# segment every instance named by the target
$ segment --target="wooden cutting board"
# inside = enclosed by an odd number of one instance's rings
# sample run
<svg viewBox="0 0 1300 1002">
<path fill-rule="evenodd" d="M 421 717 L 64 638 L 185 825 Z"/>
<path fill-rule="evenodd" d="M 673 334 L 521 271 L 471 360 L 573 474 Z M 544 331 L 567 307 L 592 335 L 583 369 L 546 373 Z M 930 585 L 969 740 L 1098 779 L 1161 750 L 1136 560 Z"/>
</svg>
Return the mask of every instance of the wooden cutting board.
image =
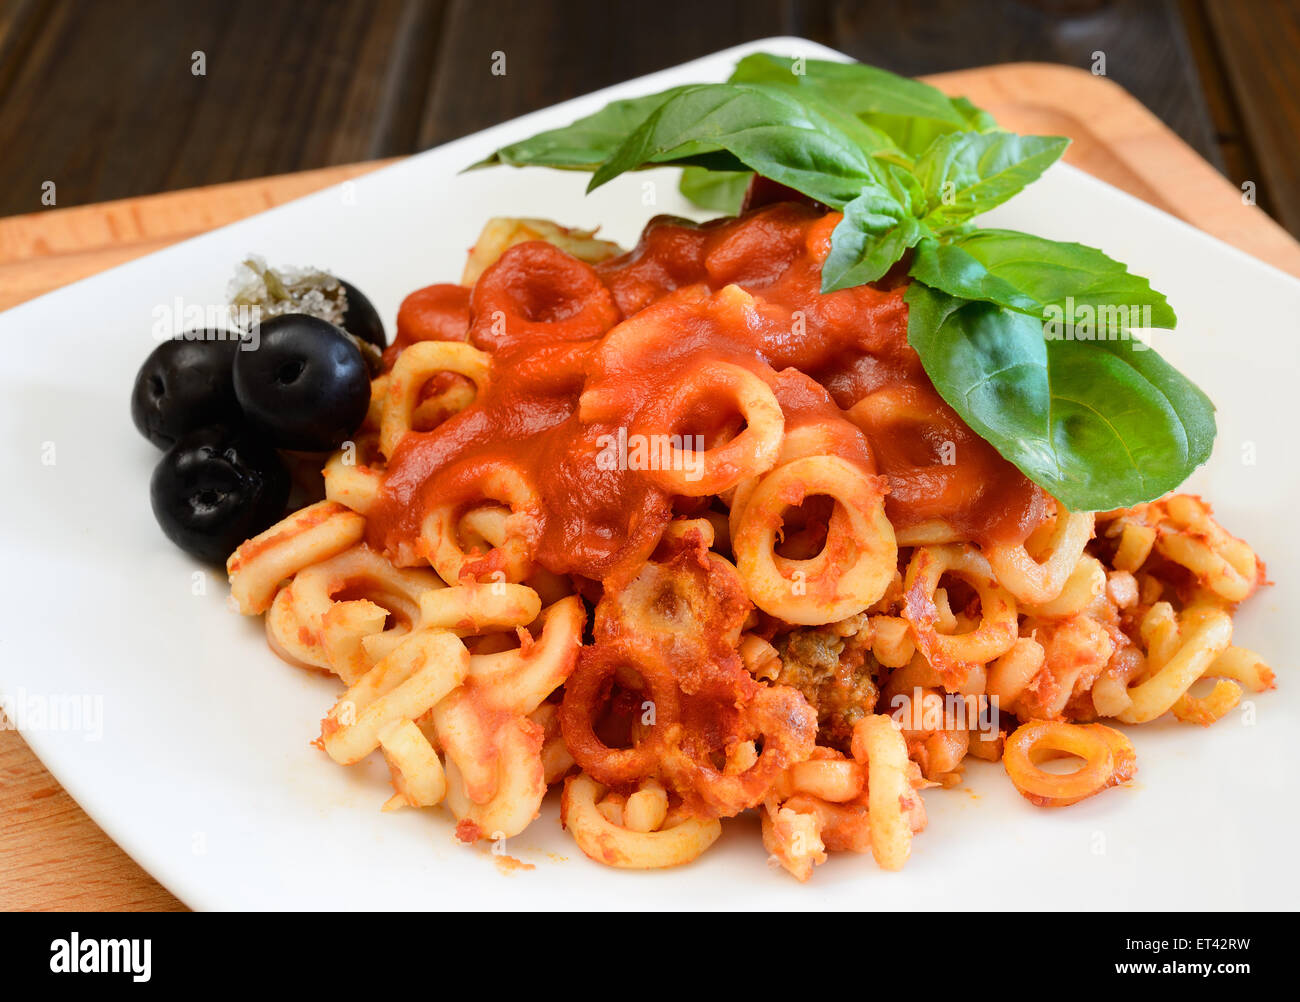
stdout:
<svg viewBox="0 0 1300 1002">
<path fill-rule="evenodd" d="M 1069 135 L 1074 141 L 1065 158 L 1084 170 L 1296 276 L 1300 276 L 1300 245 L 1131 96 L 1108 80 L 1075 68 L 1027 63 L 949 73 L 929 78 L 948 93 L 963 94 L 992 112 L 1002 125 L 1013 131 Z M 385 165 L 386 161 L 352 165 L 0 219 L 0 310 L 168 245 Z M 184 907 L 129 858 L 82 812 L 14 732 L 0 729 L 0 909 L 120 910 L 177 909 Z"/>
</svg>

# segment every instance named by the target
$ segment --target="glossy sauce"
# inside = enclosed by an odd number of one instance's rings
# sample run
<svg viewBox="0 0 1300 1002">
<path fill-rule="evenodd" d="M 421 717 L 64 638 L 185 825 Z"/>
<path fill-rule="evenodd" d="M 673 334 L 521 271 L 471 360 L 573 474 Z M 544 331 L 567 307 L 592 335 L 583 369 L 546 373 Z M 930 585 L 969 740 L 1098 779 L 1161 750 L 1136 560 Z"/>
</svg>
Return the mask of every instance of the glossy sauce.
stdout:
<svg viewBox="0 0 1300 1002">
<path fill-rule="evenodd" d="M 1051 500 L 969 429 L 933 389 L 907 339 L 903 284 L 886 282 L 821 295 L 820 271 L 838 215 L 784 202 L 704 225 L 661 217 L 650 222 L 635 250 L 592 267 L 543 242 L 516 245 L 485 273 L 471 293 L 450 284 L 418 291 L 402 306 L 394 349 L 422 339 L 467 339 L 493 356 L 491 386 L 475 404 L 428 432 L 410 433 L 391 457 L 381 498 L 369 521 L 370 542 L 393 553 L 411 553 L 427 508 L 439 503 L 476 504 L 478 479 L 496 463 L 522 470 L 542 498 L 536 530 L 537 560 L 549 570 L 600 579 L 636 567 L 650 555 L 672 514 L 691 505 L 664 492 L 640 470 L 603 468 L 597 456 L 618 430 L 702 435 L 708 445 L 724 441 L 744 424 L 726 397 L 680 389 L 721 361 L 744 367 L 771 386 L 785 416 L 787 436 L 802 424 L 817 423 L 831 451 L 887 479 L 886 513 L 899 529 L 942 518 L 966 539 L 1019 542 L 1046 516 Z"/>
</svg>

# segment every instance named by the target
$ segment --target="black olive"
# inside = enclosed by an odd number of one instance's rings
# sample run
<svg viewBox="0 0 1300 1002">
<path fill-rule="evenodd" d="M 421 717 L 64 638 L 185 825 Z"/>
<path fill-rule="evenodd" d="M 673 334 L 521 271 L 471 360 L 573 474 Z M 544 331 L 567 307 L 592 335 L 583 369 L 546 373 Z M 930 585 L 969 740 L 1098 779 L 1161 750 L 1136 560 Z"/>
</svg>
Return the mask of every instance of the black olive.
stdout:
<svg viewBox="0 0 1300 1002">
<path fill-rule="evenodd" d="M 169 539 L 191 555 L 214 564 L 222 564 L 239 544 L 269 527 L 283 516 L 291 482 L 283 462 L 274 451 L 243 432 L 221 427 L 211 427 L 193 431 L 170 449 L 159 462 L 151 479 L 151 503 L 157 522 Z"/>
<path fill-rule="evenodd" d="M 131 413 L 134 424 L 145 437 L 160 448 L 167 449 L 192 429 L 217 424 L 238 425 L 241 414 L 232 382 L 232 362 L 238 347 L 238 335 L 222 330 L 195 330 L 162 343 L 150 354 L 137 374 L 131 401 Z"/>
<path fill-rule="evenodd" d="M 264 436 L 269 444 L 282 449 L 319 452 L 336 449 L 353 434 L 367 413 L 370 397 L 370 377 L 360 350 L 348 334 L 326 321 L 304 314 L 283 314 L 262 323 L 253 350 L 241 350 L 235 357 L 233 371 L 235 392 L 249 427 Z"/>
<path fill-rule="evenodd" d="M 368 298 L 349 282 L 339 279 L 347 297 L 347 308 L 343 315 L 342 326 L 348 332 L 382 349 L 387 346 L 386 332 L 379 314 Z"/>
</svg>

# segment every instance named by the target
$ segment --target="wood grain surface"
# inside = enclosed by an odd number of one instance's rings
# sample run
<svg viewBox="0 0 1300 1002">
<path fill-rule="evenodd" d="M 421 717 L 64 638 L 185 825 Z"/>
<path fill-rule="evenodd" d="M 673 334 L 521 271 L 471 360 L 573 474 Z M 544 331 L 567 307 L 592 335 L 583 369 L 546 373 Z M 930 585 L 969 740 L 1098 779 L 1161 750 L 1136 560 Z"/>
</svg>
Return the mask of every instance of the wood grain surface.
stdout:
<svg viewBox="0 0 1300 1002">
<path fill-rule="evenodd" d="M 41 210 L 42 185 L 53 181 L 62 207 L 407 154 L 592 90 L 761 36 L 801 35 L 889 69 L 917 76 L 1031 59 L 1088 69 L 1104 58 L 1105 71 L 1236 184 L 1253 179 L 1261 205 L 1298 233 L 1294 172 L 1300 159 L 1295 48 L 1298 12 L 1297 0 L 708 0 L 658 0 L 652 5 L 589 0 L 115 0 L 0 0 L 0 151 L 0 216 Z M 505 77 L 489 72 L 496 53 L 508 60 Z"/>
<path fill-rule="evenodd" d="M 1011 130 L 1064 133 L 1076 140 L 1066 157 L 1083 169 L 1279 267 L 1300 276 L 1300 246 L 1257 208 L 1242 203 L 1241 192 L 1117 84 L 1079 70 L 1040 64 L 1015 64 L 939 75 L 930 79 L 948 92 L 964 94 L 989 109 Z M 0 220 L 0 307 L 7 306 L 166 245 L 381 166 L 371 162 Z M 59 786 L 14 731 L 0 730 L 0 909 L 178 909 L 183 907 L 106 837 Z"/>
<path fill-rule="evenodd" d="M 1255 9 L 1239 0 L 1211 0 L 1207 8 L 1210 26 L 1223 56 L 1223 70 L 1235 95 L 1235 109 L 1253 140 L 1259 187 L 1267 194 L 1269 208 L 1278 221 L 1293 233 L 1300 233 L 1300 99 L 1300 57 L 1300 3 L 1264 3 L 1269 16 L 1251 16 Z"/>
</svg>

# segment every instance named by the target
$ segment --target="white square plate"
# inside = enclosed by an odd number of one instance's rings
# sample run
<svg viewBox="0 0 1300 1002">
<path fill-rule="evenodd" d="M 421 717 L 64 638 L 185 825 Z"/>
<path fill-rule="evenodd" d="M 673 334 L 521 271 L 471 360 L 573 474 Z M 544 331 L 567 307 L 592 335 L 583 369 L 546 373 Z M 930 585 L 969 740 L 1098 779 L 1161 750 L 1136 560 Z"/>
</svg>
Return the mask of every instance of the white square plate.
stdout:
<svg viewBox="0 0 1300 1002">
<path fill-rule="evenodd" d="M 70 696 L 102 708 L 100 726 L 62 731 L 26 717 L 25 738 L 48 768 L 110 836 L 186 903 L 196 908 L 597 908 L 1146 909 L 1294 907 L 1300 885 L 1290 843 L 1300 817 L 1296 794 L 1300 685 L 1291 670 L 1300 645 L 1289 633 L 1284 610 L 1300 608 L 1300 535 L 1292 523 L 1300 491 L 1290 407 L 1300 364 L 1300 282 L 1064 164 L 985 221 L 1102 247 L 1166 292 L 1182 319 L 1178 332 L 1158 334 L 1157 347 L 1216 400 L 1220 431 L 1214 458 L 1188 485 L 1212 500 L 1225 524 L 1257 546 L 1277 583 L 1250 601 L 1238 619 L 1237 641 L 1262 652 L 1279 670 L 1279 685 L 1207 730 L 1166 721 L 1131 730 L 1141 769 L 1135 783 L 1062 811 L 1036 810 L 1015 793 L 1000 766 L 971 762 L 965 787 L 926 795 L 930 821 L 903 873 L 880 872 L 868 857 L 837 855 L 804 885 L 767 866 L 754 820 L 731 821 L 720 843 L 693 865 L 665 872 L 629 873 L 590 863 L 559 827 L 554 802 L 507 850 L 537 868 L 507 876 L 486 850 L 459 847 L 444 811 L 379 813 L 390 789 L 382 762 L 342 770 L 309 744 L 337 691 L 334 682 L 288 667 L 267 650 L 260 623 L 228 611 L 226 584 L 167 543 L 149 513 L 148 480 L 157 455 L 130 424 L 127 401 L 136 369 L 153 346 L 154 310 L 175 304 L 219 304 L 235 263 L 252 251 L 277 264 L 318 264 L 352 280 L 372 298 L 390 328 L 403 295 L 433 281 L 454 281 L 485 218 L 496 215 L 547 216 L 571 225 L 602 225 L 602 234 L 631 246 L 647 217 L 661 211 L 701 216 L 679 199 L 674 170 L 626 176 L 585 198 L 586 175 L 537 169 L 457 172 L 496 147 L 589 113 L 608 101 L 688 82 L 722 80 L 739 57 L 759 48 L 794 55 L 843 58 L 808 41 L 780 37 L 750 44 L 526 116 L 95 276 L 0 315 L 1 467 L 9 472 L 0 521 L 0 693 L 32 707 Z"/>
</svg>

